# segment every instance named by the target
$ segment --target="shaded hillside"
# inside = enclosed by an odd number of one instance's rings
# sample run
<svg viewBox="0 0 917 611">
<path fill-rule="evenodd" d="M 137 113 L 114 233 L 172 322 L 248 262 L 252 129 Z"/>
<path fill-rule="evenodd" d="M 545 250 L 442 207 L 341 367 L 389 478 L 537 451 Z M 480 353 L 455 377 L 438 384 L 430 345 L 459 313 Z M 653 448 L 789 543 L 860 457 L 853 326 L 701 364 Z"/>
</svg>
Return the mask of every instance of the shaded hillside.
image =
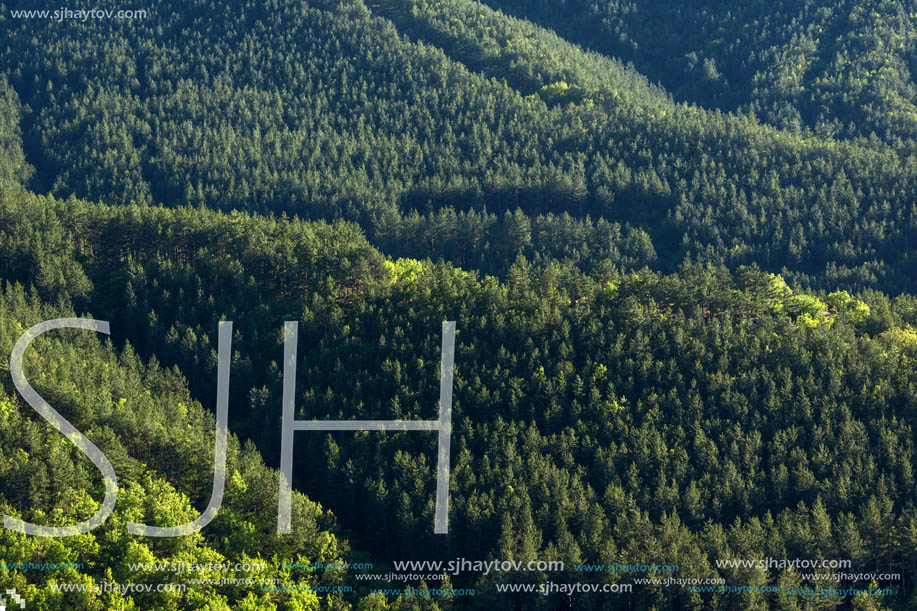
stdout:
<svg viewBox="0 0 917 611">
<path fill-rule="evenodd" d="M 486 4 L 520 17 L 526 17 L 600 53 L 634 63 L 638 71 L 669 89 L 676 99 L 726 111 L 750 111 L 767 123 L 790 130 L 809 129 L 821 135 L 843 138 L 876 138 L 905 150 L 912 150 L 917 134 L 917 90 L 914 79 L 917 62 L 915 39 L 917 13 L 912 2 L 876 0 L 853 2 L 825 2 L 821 0 L 734 3 L 717 0 L 694 2 L 639 0 L 635 2 L 578 0 L 483 0 Z"/>
<path fill-rule="evenodd" d="M 36 171 L 33 189 L 115 203 L 161 202 L 355 220 L 384 251 L 443 258 L 502 276 L 518 256 L 550 258 L 559 252 L 514 224 L 489 233 L 486 222 L 460 222 L 458 213 L 523 211 L 522 225 L 536 225 L 538 216 L 572 214 L 577 223 L 546 221 L 559 236 L 586 234 L 602 218 L 624 235 L 639 230 L 649 238 L 655 259 L 640 238 L 636 251 L 609 236 L 598 247 L 575 244 L 572 259 L 587 271 L 618 252 L 622 264 L 672 271 L 684 260 L 757 265 L 816 286 L 913 290 L 914 208 L 917 166 L 912 155 L 877 143 L 859 145 L 774 130 L 747 118 L 676 105 L 634 73 L 546 34 L 468 2 L 398 4 L 373 7 L 396 21 L 374 18 L 364 3 L 351 1 L 286 5 L 234 3 L 216 11 L 202 4 L 162 5 L 149 20 L 46 23 L 4 16 L 0 26 L 10 43 L 0 61 L 28 111 L 22 120 L 25 148 Z M 439 225 L 439 239 L 426 240 L 419 226 Z M 412 209 L 426 216 L 422 224 L 409 219 Z M 477 10 L 481 19 L 454 18 Z"/>
</svg>

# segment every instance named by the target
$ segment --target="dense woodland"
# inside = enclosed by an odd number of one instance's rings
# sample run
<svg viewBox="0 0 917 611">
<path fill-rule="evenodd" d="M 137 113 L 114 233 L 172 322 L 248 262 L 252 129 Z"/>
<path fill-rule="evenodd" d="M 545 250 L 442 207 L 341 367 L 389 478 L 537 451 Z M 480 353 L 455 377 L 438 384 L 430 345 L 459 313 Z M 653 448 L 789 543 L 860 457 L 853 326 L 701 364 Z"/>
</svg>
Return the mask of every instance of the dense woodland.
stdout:
<svg viewBox="0 0 917 611">
<path fill-rule="evenodd" d="M 914 76 L 917 65 L 915 38 L 917 5 L 908 0 L 880 0 L 825 2 L 818 0 L 729 3 L 716 0 L 701 0 L 697 2 L 593 0 L 483 0 L 486 5 L 549 26 L 568 39 L 599 52 L 633 63 L 637 70 L 670 91 L 676 99 L 731 111 L 751 112 L 767 123 L 793 131 L 805 130 L 824 136 L 855 139 L 875 137 L 898 148 L 912 150 L 917 133 L 917 103 Z"/>
<path fill-rule="evenodd" d="M 32 281 L 31 297 L 14 284 L 7 298 L 11 321 L 38 319 L 34 311 L 20 315 L 20 303 L 75 303 L 112 323 L 114 348 L 73 332 L 74 339 L 48 349 L 79 354 L 81 345 L 94 346 L 88 357 L 52 359 L 78 371 L 94 358 L 109 363 L 98 375 L 113 389 L 87 406 L 86 422 L 116 418 L 127 381 L 107 381 L 124 367 L 143 378 L 124 399 L 132 406 L 145 388 L 167 386 L 172 394 L 145 398 L 152 411 L 126 414 L 178 426 L 173 406 L 194 404 L 169 372 L 174 364 L 189 376 L 192 393 L 211 406 L 215 378 L 214 321 L 231 318 L 235 324 L 230 428 L 251 437 L 271 465 L 276 463 L 279 439 L 281 322 L 291 318 L 300 320 L 300 418 L 430 418 L 436 406 L 439 319 L 463 320 L 457 337 L 451 525 L 448 537 L 431 535 L 435 439 L 416 433 L 324 434 L 296 445 L 297 487 L 333 510 L 357 546 L 377 557 L 534 557 L 606 563 L 636 558 L 690 567 L 691 575 L 714 575 L 713 557 L 849 557 L 859 567 L 902 571 L 906 587 L 914 581 L 913 418 L 917 347 L 917 300 L 869 292 L 856 299 L 844 291 L 812 295 L 791 291 L 780 278 L 748 267 L 737 272 L 692 266 L 675 275 L 621 273 L 611 265 L 587 276 L 570 264 L 513 265 L 504 283 L 447 265 L 403 259 L 388 263 L 352 225 L 311 224 L 184 208 L 107 207 L 75 200 L 62 201 L 20 193 L 3 199 L 0 271 L 12 283 Z M 152 451 L 128 428 L 114 451 L 137 473 L 142 456 L 192 498 L 207 491 L 208 451 L 197 441 L 197 460 L 186 465 L 179 450 Z M 627 605 L 697 606 L 700 596 L 671 588 L 641 589 Z M 30 497 L 52 504 L 69 480 L 42 475 L 28 470 Z M 273 477 L 259 476 L 264 515 L 248 518 L 256 532 L 273 528 Z M 43 384 L 68 401 L 75 385 L 58 369 Z M 476 582 L 479 609 L 498 604 L 490 577 Z M 762 584 L 768 576 L 760 571 L 720 572 L 732 580 Z M 703 601 L 717 609 L 741 604 L 727 596 Z M 56 277 L 42 272 L 42 262 L 56 259 Z M 215 528 L 208 536 L 225 545 L 226 532 Z M 155 364 L 145 371 L 134 354 Z M 6 332 L 10 344 L 21 324 Z M 265 532 L 255 550 L 273 538 Z M 609 601 L 580 601 L 586 608 Z"/>
<path fill-rule="evenodd" d="M 618 225 L 621 234 L 646 233 L 660 269 L 672 272 L 686 259 L 737 266 L 752 263 L 815 288 L 913 290 L 914 203 L 917 168 L 912 147 L 776 130 L 751 114 L 729 114 L 676 103 L 614 60 L 586 52 L 547 33 L 468 1 L 380 3 L 371 10 L 359 0 L 308 3 L 161 3 L 152 19 L 67 21 L 55 24 L 9 19 L 3 3 L 1 66 L 22 102 L 25 152 L 37 170 L 29 186 L 38 191 L 115 203 L 188 205 L 355 220 L 383 252 L 415 244 L 414 257 L 444 257 L 468 269 L 485 260 L 485 273 L 505 273 L 518 254 L 555 256 L 557 247 L 534 238 L 529 246 L 515 225 L 503 223 L 503 212 L 521 210 L 524 225 L 547 224 L 562 244 L 572 232 L 571 248 L 587 270 L 615 248 L 637 264 L 645 263 L 646 239 L 631 253 L 604 230 L 598 249 L 587 244 L 599 218 Z M 497 217 L 488 223 L 460 215 L 471 210 L 485 214 Z M 441 226 L 432 235 L 422 230 L 429 224 Z M 412 222 L 413 211 L 426 221 Z M 516 250 L 507 257 L 493 251 Z"/>
<path fill-rule="evenodd" d="M 10 18 L 10 3 L 0 3 L 0 271 L 0 504 L 5 513 L 52 525 L 86 519 L 100 503 L 102 482 L 89 463 L 16 395 L 6 365 L 12 344 L 30 324 L 58 316 L 87 315 L 111 322 L 110 341 L 79 330 L 49 335 L 28 352 L 27 372 L 34 387 L 112 458 L 122 492 L 113 518 L 88 535 L 51 541 L 0 530 L 0 557 L 7 562 L 54 559 L 86 563 L 85 571 L 30 573 L 0 570 L 36 608 L 289 609 L 623 609 L 910 608 L 917 604 L 917 521 L 914 418 L 917 414 L 917 300 L 914 296 L 917 176 L 911 124 L 892 112 L 911 113 L 914 9 L 899 3 L 768 5 L 618 3 L 322 0 L 308 3 L 160 3 L 149 20 L 44 23 Z M 717 558 L 848 558 L 856 571 L 900 572 L 893 597 L 856 599 L 691 592 L 684 588 L 638 585 L 625 597 L 498 595 L 498 582 L 630 581 L 626 575 L 575 572 L 577 563 L 678 563 L 682 577 L 724 577 L 730 585 L 801 585 L 799 573 L 715 568 Z M 449 535 L 432 534 L 437 437 L 421 432 L 298 433 L 296 437 L 294 535 L 275 535 L 285 320 L 299 320 L 298 418 L 323 419 L 432 419 L 439 398 L 440 321 L 457 320 Z M 451 584 L 476 589 L 474 597 L 430 601 L 373 595 L 347 571 L 289 572 L 282 561 L 449 559 L 564 559 L 565 574 L 461 573 Z M 352 593 L 277 593 L 230 586 L 195 587 L 189 593 L 96 597 L 53 592 L 53 583 L 145 580 L 125 568 L 129 561 L 264 558 L 273 576 L 298 585 L 354 585 Z M 197 535 L 168 540 L 129 536 L 125 520 L 181 524 L 207 505 L 212 477 L 217 323 L 234 321 L 227 493 L 219 518 Z M 786 89 L 787 47 L 815 44 L 793 76 L 803 92 Z M 878 61 L 886 71 L 856 86 L 834 79 L 856 75 L 838 56 L 867 71 Z M 894 97 L 887 107 L 872 103 L 879 91 Z M 685 25 L 661 37 L 659 26 Z M 857 45 L 881 46 L 881 58 Z"/>
</svg>

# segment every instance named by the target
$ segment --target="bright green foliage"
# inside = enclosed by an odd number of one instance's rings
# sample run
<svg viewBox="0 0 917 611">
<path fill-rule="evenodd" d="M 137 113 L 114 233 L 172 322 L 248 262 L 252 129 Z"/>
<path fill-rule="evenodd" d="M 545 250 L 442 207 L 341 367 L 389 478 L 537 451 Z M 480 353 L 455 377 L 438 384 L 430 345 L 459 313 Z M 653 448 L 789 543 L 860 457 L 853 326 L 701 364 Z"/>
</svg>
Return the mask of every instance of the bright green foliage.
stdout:
<svg viewBox="0 0 917 611">
<path fill-rule="evenodd" d="M 386 260 L 385 265 L 390 272 L 394 283 L 409 288 L 413 286 L 423 271 L 423 263 L 414 259 L 401 258 L 393 262 Z"/>
<path fill-rule="evenodd" d="M 83 568 L 16 571 L 0 567 L 0 578 L 25 596 L 30 608 L 55 610 L 86 609 L 173 609 L 226 608 L 242 590 L 256 590 L 247 597 L 254 608 L 265 608 L 261 587 L 190 584 L 189 578 L 220 580 L 228 575 L 214 570 L 182 574 L 131 569 L 130 564 L 173 562 L 199 563 L 242 562 L 266 563 L 267 569 L 256 574 L 231 573 L 232 578 L 280 578 L 284 585 L 332 584 L 344 575 L 281 572 L 279 562 L 299 554 L 317 562 L 340 562 L 348 547 L 327 531 L 334 524 L 329 513 L 296 492 L 293 504 L 294 533 L 283 537 L 275 536 L 277 475 L 266 467 L 253 447 L 243 448 L 233 435 L 228 448 L 228 470 L 232 475 L 220 514 L 202 533 L 174 539 L 150 539 L 127 534 L 126 520 L 157 525 L 174 525 L 194 520 L 209 496 L 212 474 L 214 418 L 189 396 L 183 378 L 154 364 L 144 365 L 128 345 L 119 353 L 87 332 L 69 331 L 38 339 L 26 355 L 25 372 L 35 388 L 109 456 L 117 472 L 120 492 L 115 512 L 100 528 L 76 537 L 46 539 L 0 530 L 0 554 L 6 563 L 81 563 Z M 41 524 L 63 525 L 85 520 L 97 510 L 102 484 L 93 467 L 65 438 L 37 418 L 31 408 L 14 395 L 8 380 L 0 386 L 0 464 L 0 506 L 4 513 Z M 42 305 L 21 287 L 5 284 L 0 300 L 0 352 L 7 354 L 26 325 L 74 313 Z M 188 592 L 130 593 L 55 592 L 50 584 L 105 583 L 186 583 Z M 307 592 L 296 595 L 302 609 L 319 608 Z M 177 418 L 174 405 L 185 405 Z"/>
<path fill-rule="evenodd" d="M 111 322 L 110 342 L 77 330 L 47 336 L 28 352 L 27 371 L 36 388 L 106 452 L 118 472 L 121 495 L 113 518 L 88 535 L 53 542 L 0 531 L 0 556 L 6 562 L 55 559 L 86 563 L 84 571 L 0 572 L 38 609 L 499 609 L 511 604 L 494 593 L 500 581 L 621 581 L 623 576 L 572 572 L 572 563 L 676 562 L 690 578 L 725 578 L 729 584 L 798 586 L 802 575 L 716 567 L 721 558 L 838 558 L 904 575 L 901 589 L 880 604 L 897 609 L 914 600 L 917 518 L 914 392 L 917 387 L 917 306 L 915 277 L 917 177 L 912 10 L 899 1 L 729 3 L 491 0 L 487 4 L 535 20 L 529 23 L 470 0 L 167 2 L 149 19 L 48 23 L 0 18 L 0 366 L 25 328 L 45 318 L 87 314 Z M 369 582 L 344 595 L 199 585 L 183 593 L 121 595 L 53 592 L 52 584 L 168 579 L 131 570 L 128 563 L 259 558 L 283 585 L 354 585 L 347 572 L 293 572 L 281 562 L 350 559 L 559 559 L 569 563 L 565 574 L 456 574 L 450 583 L 479 590 L 478 596 L 430 601 L 368 595 Z M 16 398 L 9 377 L 0 375 L 0 508 L 48 525 L 70 523 L 93 514 L 102 484 L 84 458 Z M 432 434 L 377 431 L 297 434 L 294 487 L 293 535 L 275 535 L 279 456 L 284 320 L 301 324 L 296 401 L 298 419 L 434 419 L 439 397 L 441 321 L 457 320 L 449 535 L 432 534 L 436 438 Z M 208 499 L 212 475 L 217 323 L 234 321 L 227 490 L 219 517 L 200 533 L 170 541 L 127 536 L 126 520 L 173 524 L 192 519 Z M 638 585 L 632 597 L 517 598 L 513 608 L 825 608 L 842 602 L 757 593 L 747 597 Z M 633 62 L 673 95 L 616 59 L 580 48 L 537 23 L 596 50 Z"/>
<path fill-rule="evenodd" d="M 836 291 L 828 295 L 825 300 L 829 307 L 838 315 L 843 316 L 855 324 L 860 324 L 865 322 L 870 314 L 870 309 L 868 305 L 862 301 L 855 298 L 845 291 Z"/>
<path fill-rule="evenodd" d="M 37 345 L 58 366 L 41 378 L 41 362 L 28 365 L 40 388 L 71 399 L 82 428 L 104 443 L 122 477 L 124 512 L 153 521 L 189 517 L 209 485 L 210 418 L 163 367 L 179 366 L 204 404 L 213 404 L 216 320 L 235 320 L 234 386 L 230 404 L 230 430 L 245 434 L 267 456 L 277 456 L 281 382 L 282 324 L 297 307 L 301 336 L 297 404 L 310 418 L 432 419 L 438 398 L 440 321 L 459 320 L 453 412 L 453 474 L 449 543 L 455 557 L 559 558 L 569 562 L 618 562 L 637 557 L 691 566 L 693 575 L 738 577 L 712 563 L 722 557 L 768 557 L 770 546 L 792 543 L 807 557 L 850 557 L 857 566 L 878 557 L 889 568 L 905 570 L 913 549 L 904 540 L 887 542 L 881 533 L 904 529 L 913 517 L 906 505 L 914 483 L 908 394 L 917 377 L 917 309 L 914 298 L 794 292 L 781 277 L 746 268 L 737 273 L 691 266 L 674 275 L 604 269 L 588 276 L 569 264 L 515 262 L 505 283 L 438 263 L 383 259 L 351 225 L 296 222 L 188 209 L 121 208 L 30 198 L 27 206 L 8 201 L 2 217 L 15 237 L 36 224 L 83 270 L 93 289 L 84 299 L 93 315 L 111 320 L 116 341 L 130 340 L 119 359 L 93 337 L 76 332 Z M 294 459 L 301 486 L 354 532 L 354 542 L 376 558 L 399 559 L 438 554 L 443 542 L 431 533 L 436 445 L 424 434 L 328 433 L 297 447 Z M 288 543 L 270 534 L 275 522 L 274 485 L 251 447 L 242 449 L 231 447 L 226 502 L 218 520 L 196 539 L 168 544 L 152 541 L 130 546 L 114 519 L 98 555 L 114 540 L 127 558 L 248 554 L 266 556 L 269 542 L 280 556 L 305 549 L 309 558 L 339 558 L 345 548 L 318 526 L 325 514 L 302 498 L 299 511 L 317 521 Z M 60 496 L 74 512 L 91 512 L 90 500 L 67 490 L 95 490 L 68 467 L 31 468 L 36 456 L 53 463 L 67 444 L 12 429 L 15 438 L 0 444 L 10 459 L 7 503 L 53 510 Z M 456 575 L 455 587 L 475 587 L 483 594 L 453 605 L 492 609 L 494 581 L 514 576 Z M 712 608 L 730 608 L 731 598 L 641 588 L 640 595 L 665 608 L 693 597 Z M 0 329 L 0 345 L 8 345 L 38 316 L 23 305 L 3 305 L 12 319 Z M 0 245 L 0 262 L 18 279 L 12 252 L 41 260 L 39 246 L 10 239 Z M 384 603 L 354 595 L 347 600 L 371 608 Z M 384 604 L 412 609 L 423 601 L 391 600 Z M 10 303 L 27 303 L 26 293 L 14 288 Z M 143 390 L 170 389 L 168 402 Z M 121 236 L 118 251 L 105 244 L 109 235 Z M 819 538 L 801 537 L 818 523 Z M 271 604 L 293 599 L 272 593 Z M 14 413 L 8 400 L 0 414 Z"/>
<path fill-rule="evenodd" d="M 581 100 L 583 96 L 578 88 L 570 85 L 564 81 L 559 81 L 544 86 L 539 90 L 539 94 L 546 102 L 553 103 L 559 103 L 577 101 Z"/>
</svg>

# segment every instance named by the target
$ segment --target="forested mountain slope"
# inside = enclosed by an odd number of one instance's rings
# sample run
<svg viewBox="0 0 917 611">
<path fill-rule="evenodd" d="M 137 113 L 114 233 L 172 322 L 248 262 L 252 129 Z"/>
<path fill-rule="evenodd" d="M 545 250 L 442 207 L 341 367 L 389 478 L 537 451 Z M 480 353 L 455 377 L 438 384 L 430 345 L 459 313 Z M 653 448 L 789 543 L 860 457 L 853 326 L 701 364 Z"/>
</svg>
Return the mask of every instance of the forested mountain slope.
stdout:
<svg viewBox="0 0 917 611">
<path fill-rule="evenodd" d="M 439 321 L 463 321 L 457 336 L 450 529 L 446 536 L 432 534 L 435 437 L 418 432 L 303 434 L 295 452 L 296 486 L 334 510 L 357 544 L 379 558 L 536 558 L 564 560 L 570 580 L 621 581 L 624 575 L 575 573 L 573 564 L 625 562 L 630 559 L 679 564 L 692 577 L 724 576 L 732 582 L 794 584 L 794 576 L 751 569 L 717 569 L 715 558 L 806 557 L 850 559 L 859 567 L 901 572 L 907 580 L 894 601 L 910 597 L 915 527 L 912 418 L 917 371 L 917 304 L 911 296 L 891 300 L 877 293 L 803 295 L 789 290 L 781 279 L 748 268 L 736 273 L 688 267 L 677 275 L 621 274 L 609 268 L 587 276 L 568 265 L 513 266 L 505 284 L 442 264 L 382 260 L 353 226 L 288 222 L 186 209 L 111 207 L 24 195 L 3 200 L 0 269 L 7 279 L 36 277 L 28 268 L 53 253 L 72 262 L 73 275 L 53 287 L 35 286 L 58 300 L 79 299 L 96 317 L 112 319 L 113 339 L 184 370 L 205 404 L 213 399 L 215 321 L 232 318 L 235 329 L 230 428 L 254 439 L 274 465 L 279 447 L 281 321 L 300 320 L 298 399 L 300 419 L 424 419 L 433 416 L 437 397 Z M 727 609 L 748 600 L 738 595 L 707 595 L 676 588 L 636 586 L 629 604 Z M 479 592 L 460 605 L 491 609 L 501 599 L 494 587 L 520 578 L 519 574 L 455 575 L 454 581 Z M 611 605 L 615 603 L 582 595 L 577 605 Z M 554 609 L 552 600 L 535 596 L 525 604 Z M 762 604 L 776 605 L 788 595 L 761 595 Z M 253 516 L 256 528 L 270 528 L 275 522 Z"/>
<path fill-rule="evenodd" d="M 409 601 L 368 596 L 368 588 L 342 590 L 352 571 L 343 567 L 352 557 L 333 514 L 298 492 L 293 492 L 291 534 L 276 535 L 278 473 L 266 465 L 252 441 L 242 442 L 231 425 L 226 448 L 224 492 L 217 516 L 200 532 L 176 538 L 141 537 L 127 533 L 127 521 L 159 527 L 186 524 L 198 518 L 212 496 L 214 471 L 215 417 L 189 392 L 187 375 L 210 388 L 209 406 L 215 405 L 216 376 L 207 376 L 216 364 L 215 344 L 189 369 L 181 371 L 148 352 L 140 357 L 130 343 L 159 328 L 145 329 L 118 312 L 112 288 L 123 276 L 115 272 L 124 262 L 120 227 L 96 223 L 112 210 L 71 200 L 64 202 L 30 194 L 16 183 L 29 176 L 14 121 L 0 124 L 0 166 L 5 175 L 0 187 L 0 460 L 0 513 L 43 526 L 64 526 L 82 522 L 98 512 L 105 487 L 97 468 L 67 439 L 38 416 L 13 387 L 11 371 L 12 346 L 30 326 L 52 319 L 112 313 L 110 340 L 88 330 L 52 330 L 37 338 L 23 356 L 26 379 L 63 417 L 96 444 L 115 469 L 119 494 L 113 513 L 102 525 L 82 535 L 59 538 L 37 537 L 0 528 L 0 577 L 4 590 L 14 589 L 31 608 L 52 611 L 131 609 L 351 609 L 354 602 L 362 609 L 418 609 Z M 100 230 L 93 244 L 77 236 L 88 224 Z M 173 591 L 141 590 L 147 584 L 184 587 Z M 230 389 L 239 393 L 246 381 L 230 374 Z M 171 252 L 182 245 L 176 240 L 169 245 Z M 239 564 L 247 570 L 221 569 Z M 217 319 L 206 322 L 216 330 Z"/>
<path fill-rule="evenodd" d="M 631 71 L 473 3 L 384 2 L 370 10 L 359 0 L 308 3 L 161 3 L 154 19 L 46 22 L 12 18 L 5 3 L 0 28 L 8 44 L 0 53 L 0 64 L 24 105 L 23 131 L 27 156 L 36 169 L 33 189 L 115 203 L 192 204 L 358 221 L 374 244 L 390 254 L 443 257 L 463 266 L 503 275 L 520 253 L 531 259 L 569 255 L 588 271 L 609 254 L 621 254 L 623 263 L 672 271 L 686 258 L 736 265 L 754 263 L 817 287 L 913 290 L 914 207 L 917 171 L 914 154 L 877 143 L 856 144 L 772 129 L 747 118 L 675 104 Z M 478 12 L 480 19 L 454 18 Z"/>
<path fill-rule="evenodd" d="M 894 146 L 913 150 L 917 133 L 917 90 L 915 86 L 917 5 L 907 0 L 878 0 L 829 2 L 821 0 L 758 2 L 630 0 L 484 0 L 485 4 L 555 29 L 558 33 L 593 50 L 634 63 L 638 71 L 667 88 L 676 99 L 730 111 L 754 112 L 762 121 L 789 130 L 809 129 L 819 134 L 843 138 L 877 138 Z"/>
<path fill-rule="evenodd" d="M 11 18 L 9 2 L 0 8 L 0 360 L 25 328 L 45 318 L 87 314 L 111 322 L 111 342 L 78 330 L 38 340 L 26 363 L 32 383 L 113 459 L 123 487 L 119 508 L 103 528 L 59 543 L 0 532 L 5 561 L 48 558 L 87 563 L 80 573 L 15 574 L 16 586 L 50 608 L 349 608 L 720 609 L 914 605 L 917 579 L 914 422 L 917 385 L 917 303 L 914 276 L 917 164 L 905 144 L 798 133 L 737 115 L 680 103 L 627 67 L 473 1 L 162 2 L 150 19 L 47 22 Z M 342 596 L 202 586 L 180 596 L 82 599 L 53 592 L 54 580 L 128 581 L 125 563 L 170 559 L 264 558 L 273 576 L 300 587 L 359 583 L 338 572 L 285 573 L 281 561 L 331 562 L 353 556 L 350 545 L 383 566 L 395 559 L 537 559 L 565 561 L 562 572 L 463 572 L 450 577 L 476 596 L 432 601 L 365 595 L 371 584 Z M 69 522 L 93 513 L 102 484 L 84 459 L 15 397 L 8 374 L 0 375 L 0 506 L 34 521 Z M 438 403 L 441 321 L 457 321 L 448 535 L 432 534 L 437 436 L 417 431 L 299 433 L 294 458 L 295 500 L 293 535 L 275 535 L 283 375 L 283 322 L 299 321 L 297 419 L 432 419 Z M 210 486 L 218 321 L 234 321 L 229 424 L 228 490 L 219 518 L 195 537 L 159 541 L 124 535 L 124 520 L 187 521 L 206 501 Z M 500 595 L 496 587 L 517 582 L 633 583 L 632 575 L 574 569 L 576 564 L 678 564 L 682 577 L 781 587 L 784 592 L 718 593 L 639 583 L 627 597 Z M 717 566 L 718 559 L 845 558 L 855 571 L 894 572 L 903 577 L 883 600 L 792 596 L 787 589 L 808 583 L 798 572 Z"/>
<path fill-rule="evenodd" d="M 231 434 L 227 453 L 226 488 L 220 513 L 202 533 L 176 538 L 148 538 L 127 534 L 126 521 L 168 527 L 197 519 L 212 490 L 214 417 L 189 395 L 183 376 L 154 362 L 145 365 L 128 346 L 118 352 L 88 331 L 54 331 L 35 341 L 25 358 L 25 373 L 36 390 L 101 449 L 114 465 L 120 494 L 114 512 L 102 526 L 84 535 L 53 539 L 0 530 L 1 577 L 5 588 L 15 588 L 33 608 L 66 611 L 77 609 L 266 609 L 283 599 L 288 608 L 315 609 L 320 601 L 342 603 L 342 595 L 307 591 L 307 587 L 331 587 L 344 582 L 346 571 L 309 572 L 281 566 L 305 557 L 312 562 L 341 563 L 349 548 L 329 530 L 337 527 L 331 514 L 299 494 L 295 494 L 293 535 L 275 536 L 277 473 L 266 467 L 253 445 L 242 446 Z M 0 502 L 3 513 L 41 525 L 62 526 L 85 521 L 99 509 L 103 481 L 96 469 L 75 447 L 38 417 L 13 389 L 8 366 L 12 345 L 29 326 L 49 319 L 74 316 L 74 311 L 44 304 L 34 292 L 4 280 L 0 300 L 0 351 L 4 368 L 0 384 Z M 140 569 L 132 564 L 261 563 L 265 569 L 251 573 L 225 573 L 213 568 L 179 576 L 173 569 Z M 190 583 L 189 578 L 214 580 L 213 584 L 194 583 L 186 591 L 158 592 L 76 591 L 74 585 L 105 588 L 107 584 Z M 289 595 L 261 591 L 261 586 L 220 585 L 220 578 L 229 575 L 233 579 L 279 579 L 302 586 L 302 591 Z M 19 563 L 56 566 L 49 570 L 15 570 Z M 55 586 L 71 587 L 70 591 L 56 591 Z"/>
</svg>

